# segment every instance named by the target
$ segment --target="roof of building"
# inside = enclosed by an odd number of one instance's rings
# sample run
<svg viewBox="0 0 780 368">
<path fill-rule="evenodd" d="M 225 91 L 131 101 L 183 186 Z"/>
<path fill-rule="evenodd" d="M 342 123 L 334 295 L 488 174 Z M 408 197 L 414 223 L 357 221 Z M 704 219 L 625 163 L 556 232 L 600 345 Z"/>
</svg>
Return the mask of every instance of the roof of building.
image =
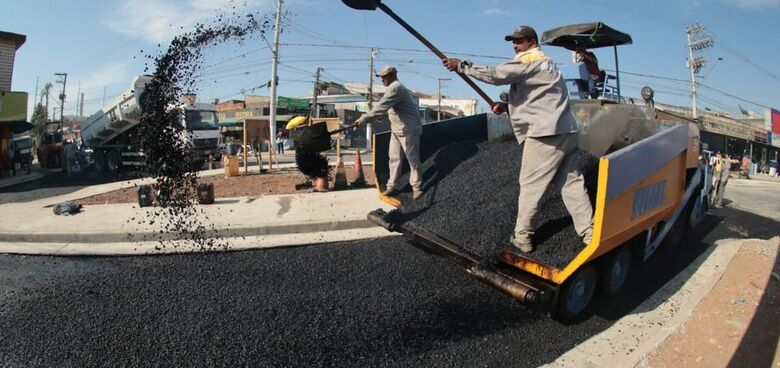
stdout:
<svg viewBox="0 0 780 368">
<path fill-rule="evenodd" d="M 0 40 L 9 40 L 14 42 L 15 43 L 15 47 L 17 50 L 24 44 L 26 40 L 26 36 L 25 35 L 17 34 L 9 32 L 0 31 Z"/>
</svg>

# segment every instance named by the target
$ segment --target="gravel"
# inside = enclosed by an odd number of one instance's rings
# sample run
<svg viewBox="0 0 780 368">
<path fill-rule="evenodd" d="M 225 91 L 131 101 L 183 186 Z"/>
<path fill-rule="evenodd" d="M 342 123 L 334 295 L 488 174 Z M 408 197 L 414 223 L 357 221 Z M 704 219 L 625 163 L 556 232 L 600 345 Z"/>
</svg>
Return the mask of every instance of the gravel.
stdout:
<svg viewBox="0 0 780 368">
<path fill-rule="evenodd" d="M 401 207 L 390 214 L 390 221 L 401 223 L 412 221 L 422 227 L 454 240 L 464 247 L 484 257 L 491 257 L 505 249 L 514 249 L 509 242 L 516 221 L 519 186 L 518 180 L 523 149 L 514 141 L 497 143 L 481 142 L 458 142 L 442 148 L 422 163 L 424 196 L 416 201 L 411 200 L 408 184 L 402 187 Z M 540 204 L 537 222 L 539 226 L 533 239 L 537 249 L 526 256 L 544 264 L 561 268 L 577 255 L 583 247 L 560 195 L 560 191 L 548 190 Z M 595 203 L 598 159 L 580 150 L 580 170 L 584 173 L 591 202 Z M 400 183 L 408 183 L 408 174 L 400 179 Z"/>
</svg>

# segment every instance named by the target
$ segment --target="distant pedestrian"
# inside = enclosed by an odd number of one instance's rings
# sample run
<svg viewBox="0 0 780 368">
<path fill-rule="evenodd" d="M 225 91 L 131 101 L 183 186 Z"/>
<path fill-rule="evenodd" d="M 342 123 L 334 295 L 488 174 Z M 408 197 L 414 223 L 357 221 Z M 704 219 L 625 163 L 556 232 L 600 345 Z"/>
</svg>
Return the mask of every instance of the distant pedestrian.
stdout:
<svg viewBox="0 0 780 368">
<path fill-rule="evenodd" d="M 72 175 L 73 168 L 77 161 L 77 148 L 75 144 L 71 141 L 66 141 L 63 148 L 65 157 L 65 167 L 67 174 L 67 176 L 69 179 Z"/>
<path fill-rule="evenodd" d="M 718 174 L 718 182 L 715 196 L 713 202 L 715 207 L 719 208 L 723 206 L 723 197 L 727 183 L 729 179 L 731 167 L 732 162 L 728 156 L 729 155 L 724 155 L 721 159 L 720 170 Z"/>
<path fill-rule="evenodd" d="M 284 155 L 284 145 L 286 138 L 286 133 L 284 129 L 279 129 L 279 130 L 276 137 L 277 150 L 277 154 Z"/>
<path fill-rule="evenodd" d="M 405 155 L 410 167 L 409 182 L 413 190 L 413 199 L 418 199 L 423 195 L 420 171 L 420 137 L 422 133 L 422 122 L 419 115 L 419 100 L 398 80 L 396 67 L 386 66 L 377 75 L 381 80 L 386 89 L 382 98 L 374 106 L 371 110 L 356 120 L 355 124 L 359 125 L 366 121 L 370 121 L 387 112 L 390 123 L 391 134 L 389 152 L 389 165 L 390 173 L 385 190 L 382 194 L 389 196 L 396 194 L 397 181 L 401 175 L 403 154 Z"/>
<path fill-rule="evenodd" d="M 741 169 L 740 176 L 746 178 L 744 179 L 749 179 L 750 177 L 749 176 L 752 163 L 748 155 L 746 153 L 742 158 L 740 168 Z"/>
</svg>

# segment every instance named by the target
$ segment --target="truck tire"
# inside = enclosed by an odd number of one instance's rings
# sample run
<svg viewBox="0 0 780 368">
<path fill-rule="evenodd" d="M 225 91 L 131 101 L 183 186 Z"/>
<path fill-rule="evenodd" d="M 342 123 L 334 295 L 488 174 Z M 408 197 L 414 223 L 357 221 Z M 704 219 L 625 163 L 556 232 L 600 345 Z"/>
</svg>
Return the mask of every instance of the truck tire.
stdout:
<svg viewBox="0 0 780 368">
<path fill-rule="evenodd" d="M 119 173 L 121 168 L 121 163 L 119 158 L 119 154 L 116 150 L 111 150 L 106 153 L 105 165 L 107 170 L 111 173 Z"/>
<path fill-rule="evenodd" d="M 632 259 L 631 248 L 627 243 L 615 249 L 605 256 L 602 262 L 600 275 L 598 284 L 600 293 L 607 296 L 613 296 L 619 293 L 625 284 L 631 269 Z"/>
<path fill-rule="evenodd" d="M 94 151 L 93 156 L 95 167 L 98 172 L 102 173 L 106 171 L 106 162 L 105 153 L 102 151 Z"/>
<path fill-rule="evenodd" d="M 558 305 L 556 317 L 565 320 L 570 320 L 579 316 L 588 306 L 594 294 L 596 287 L 597 275 L 591 263 L 584 265 L 576 272 L 562 285 L 558 299 Z"/>
</svg>

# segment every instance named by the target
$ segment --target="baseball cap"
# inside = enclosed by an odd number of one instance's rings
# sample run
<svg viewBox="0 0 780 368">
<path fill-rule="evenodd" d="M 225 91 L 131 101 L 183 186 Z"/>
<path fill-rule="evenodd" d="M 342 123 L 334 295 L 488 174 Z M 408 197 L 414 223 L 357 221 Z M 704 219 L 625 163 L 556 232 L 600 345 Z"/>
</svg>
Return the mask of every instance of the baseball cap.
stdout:
<svg viewBox="0 0 780 368">
<path fill-rule="evenodd" d="M 525 25 L 521 25 L 514 30 L 512 34 L 505 36 L 505 41 L 511 41 L 514 39 L 518 39 L 527 37 L 532 38 L 538 41 L 537 33 L 532 27 Z"/>
<path fill-rule="evenodd" d="M 397 71 L 395 67 L 391 66 L 385 66 L 375 75 L 378 77 L 382 77 L 391 74 L 397 74 Z"/>
</svg>

